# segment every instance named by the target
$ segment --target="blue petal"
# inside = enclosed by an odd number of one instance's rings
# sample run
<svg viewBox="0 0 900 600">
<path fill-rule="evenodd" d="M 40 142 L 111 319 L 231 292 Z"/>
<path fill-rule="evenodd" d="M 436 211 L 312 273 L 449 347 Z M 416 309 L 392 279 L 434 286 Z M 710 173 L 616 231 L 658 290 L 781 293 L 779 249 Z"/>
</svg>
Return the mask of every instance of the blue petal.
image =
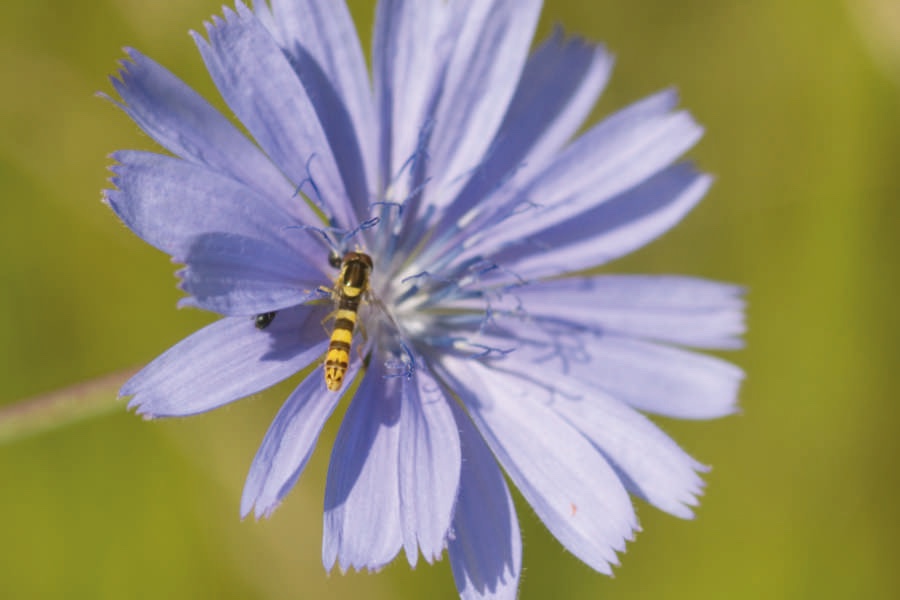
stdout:
<svg viewBox="0 0 900 600">
<path fill-rule="evenodd" d="M 363 221 L 369 218 L 371 201 L 368 182 L 358 141 L 348 112 L 341 99 L 318 63 L 299 45 L 291 57 L 291 64 L 307 91 L 329 143 L 343 181 L 347 197 L 356 210 L 357 220 Z"/>
<path fill-rule="evenodd" d="M 576 39 L 565 39 L 558 30 L 555 35 L 541 45 L 529 59 L 500 128 L 484 159 L 447 211 L 439 230 L 450 227 L 469 210 L 478 206 L 483 199 L 502 185 L 517 189 L 547 163 L 581 126 L 607 82 L 612 66 L 612 58 L 604 49 Z"/>
<path fill-rule="evenodd" d="M 377 3 L 372 55 L 375 101 L 380 127 L 378 152 L 381 159 L 378 175 L 394 201 L 403 201 L 410 189 L 390 189 L 404 185 L 405 179 L 397 179 L 405 165 L 420 152 L 420 134 L 432 115 L 434 99 L 448 49 L 436 45 L 447 10 L 441 0 L 421 0 L 414 2 L 403 0 L 384 0 Z"/>
<path fill-rule="evenodd" d="M 545 169 L 536 175 L 530 184 L 499 204 L 496 219 L 502 219 L 500 228 L 491 228 L 481 233 L 485 240 L 480 246 L 493 248 L 551 227 L 575 217 L 585 220 L 592 210 L 620 194 L 624 193 L 667 167 L 700 139 L 703 131 L 686 112 L 671 112 L 677 99 L 673 91 L 655 95 L 636 103 L 608 118 L 577 139 Z"/>
<path fill-rule="evenodd" d="M 112 156 L 119 163 L 111 167 L 114 175 L 110 181 L 119 189 L 105 190 L 105 200 L 123 222 L 145 241 L 170 255 L 184 257 L 198 235 L 213 233 L 231 233 L 279 244 L 309 259 L 305 261 L 318 266 L 325 272 L 325 253 L 309 234 L 295 228 L 300 222 L 272 200 L 235 180 L 200 165 L 153 153 L 121 150 Z"/>
<path fill-rule="evenodd" d="M 399 377 L 386 378 L 380 362 L 374 359 L 346 413 L 334 445 L 326 483 L 324 530 L 322 557 L 325 568 L 329 571 L 337 561 L 343 572 L 349 568 L 378 570 L 395 557 L 403 543 L 403 529 L 401 524 L 398 463 L 399 459 L 401 396 Z"/>
<path fill-rule="evenodd" d="M 531 283 L 506 291 L 501 298 L 492 301 L 492 311 L 526 312 L 530 318 L 571 324 L 581 328 L 588 327 L 599 333 L 642 338 L 701 348 L 730 349 L 741 347 L 740 335 L 745 331 L 743 291 L 741 287 L 688 277 L 664 276 L 608 275 L 593 277 L 578 277 Z M 560 298 L 566 299 L 562 310 Z M 469 306 L 477 306 L 474 302 L 468 301 Z"/>
<path fill-rule="evenodd" d="M 545 403 L 546 390 L 528 380 L 485 367 L 474 361 L 447 357 L 442 363 L 451 386 L 464 402 L 481 434 L 510 477 L 554 536 L 572 553 L 596 570 L 610 575 L 612 565 L 619 564 L 615 552 L 622 551 L 637 527 L 636 518 L 628 495 L 618 475 L 595 447 Z"/>
<path fill-rule="evenodd" d="M 521 567 L 522 547 L 518 522 L 510 492 L 493 456 L 468 418 L 456 405 L 452 405 L 462 444 L 463 458 L 459 492 L 448 549 L 454 578 L 461 597 L 466 600 L 482 598 L 503 599 L 515 599 Z"/>
<path fill-rule="evenodd" d="M 639 410 L 681 419 L 711 419 L 734 413 L 737 408 L 737 395 L 743 375 L 739 368 L 721 359 L 637 339 L 578 330 L 567 324 L 559 325 L 547 320 L 533 320 L 526 314 L 514 318 L 497 314 L 492 321 L 502 329 L 498 334 L 483 332 L 477 340 L 483 347 L 515 349 L 515 354 L 527 353 L 544 369 L 556 373 L 559 378 L 576 378 Z"/>
<path fill-rule="evenodd" d="M 405 552 L 411 566 L 415 566 L 419 548 L 428 563 L 439 558 L 445 546 L 460 478 L 460 439 L 450 406 L 453 402 L 428 372 L 424 364 L 420 364 L 411 380 L 403 381 L 400 421 L 399 460 L 400 508 Z"/>
<path fill-rule="evenodd" d="M 293 197 L 293 187 L 263 153 L 206 100 L 167 70 L 135 50 L 127 49 L 131 62 L 123 63 L 118 79 L 111 80 L 122 101 L 116 103 L 152 138 L 174 154 L 184 159 L 235 179 L 252 188 L 300 219 L 312 222 L 313 214 L 305 204 L 297 202 Z"/>
<path fill-rule="evenodd" d="M 298 480 L 313 451 L 322 428 L 339 401 L 340 395 L 326 389 L 324 379 L 318 370 L 309 375 L 284 403 L 268 430 L 250 468 L 241 498 L 241 517 L 245 517 L 253 510 L 257 518 L 270 515 Z"/>
<path fill-rule="evenodd" d="M 223 97 L 260 146 L 291 182 L 346 228 L 355 222 L 340 173 L 326 135 L 320 124 L 314 107 L 288 60 L 266 29 L 243 4 L 237 3 L 238 14 L 226 8 L 224 12 L 225 19 L 215 19 L 213 25 L 207 25 L 209 44 L 198 33 L 193 35 L 211 75 Z"/>
<path fill-rule="evenodd" d="M 192 296 L 181 301 L 181 305 L 193 306 L 228 315 L 249 315 L 301 304 L 309 300 L 321 297 L 318 288 L 325 280 L 317 269 L 311 268 L 295 254 L 282 247 L 244 236 L 227 234 L 207 234 L 196 237 L 183 258 L 177 257 L 188 265 L 178 273 L 181 279 L 181 288 Z"/>
<path fill-rule="evenodd" d="M 696 473 L 707 469 L 693 459 L 650 421 L 632 409 L 601 393 L 591 392 L 590 387 L 582 386 L 582 401 L 565 399 L 554 405 L 556 411 L 581 432 L 600 450 L 620 476 L 629 492 L 639 497 L 660 509 L 682 518 L 693 518 L 693 513 L 689 507 L 696 506 L 704 484 Z"/>
<path fill-rule="evenodd" d="M 639 410 L 681 419 L 710 419 L 728 415 L 737 411 L 737 396 L 743 374 L 739 368 L 718 358 L 642 341 L 614 336 L 584 336 L 579 338 L 584 362 L 573 361 L 569 363 L 570 372 L 603 391 Z"/>
<path fill-rule="evenodd" d="M 499 128 L 516 89 L 528 52 L 541 9 L 542 0 L 480 0 L 448 3 L 448 33 L 452 34 L 453 47 L 442 83 L 440 101 L 434 117 L 434 128 L 429 155 L 429 171 L 433 176 L 431 201 L 439 205 L 448 203 L 465 180 L 461 178 L 483 161 L 487 150 Z"/>
<path fill-rule="evenodd" d="M 617 197 L 609 200 L 590 211 L 572 218 L 560 224 L 520 239 L 493 255 L 490 260 L 504 267 L 505 271 L 495 270 L 494 276 L 504 275 L 511 281 L 549 277 L 601 265 L 642 247 L 674 226 L 702 199 L 711 184 L 712 178 L 696 173 L 689 165 L 679 164 L 668 168 L 640 185 Z M 516 231 L 517 227 L 504 228 L 504 237 L 507 231 Z"/>
<path fill-rule="evenodd" d="M 533 353 L 518 351 L 510 354 L 498 363 L 498 368 L 543 385 L 546 404 L 578 430 L 603 454 L 619 475 L 629 492 L 645 500 L 660 509 L 683 518 L 691 518 L 693 514 L 689 507 L 695 505 L 704 484 L 696 473 L 707 469 L 688 455 L 655 425 L 631 408 L 597 389 L 594 385 L 573 377 L 568 377 L 548 368 L 545 351 L 539 361 L 534 359 Z"/>
<path fill-rule="evenodd" d="M 358 220 L 365 220 L 370 214 L 369 182 L 352 117 L 341 95 L 318 58 L 309 49 L 298 41 L 284 33 L 276 23 L 286 24 L 281 18 L 297 17 L 293 14 L 283 15 L 273 15 L 257 3 L 256 15 L 278 42 L 307 93 L 309 100 L 314 108 L 323 131 L 327 138 L 343 181 L 348 198 L 355 208 Z M 301 7 L 292 4 L 291 7 L 303 10 L 306 17 L 314 17 L 309 6 Z M 314 28 L 317 23 L 309 23 Z M 340 6 L 337 2 L 331 6 Z"/>
<path fill-rule="evenodd" d="M 191 335 L 160 356 L 130 379 L 119 392 L 123 396 L 133 396 L 128 407 L 147 417 L 184 416 L 204 412 L 263 390 L 303 369 L 323 353 L 327 342 L 319 325 L 326 312 L 324 308 L 307 309 L 302 307 L 279 312 L 266 331 L 257 330 L 251 317 L 224 318 Z"/>
<path fill-rule="evenodd" d="M 345 3 L 340 0 L 272 0 L 271 19 L 267 26 L 295 65 L 308 55 L 319 65 L 338 96 L 341 106 L 349 116 L 351 132 L 356 131 L 354 144 L 358 144 L 364 167 L 362 182 L 365 190 L 371 189 L 376 179 L 375 173 L 377 152 L 376 137 L 377 127 L 373 99 L 366 64 L 353 21 Z M 257 15 L 267 9 L 264 1 L 254 3 Z M 310 97 L 315 101 L 313 91 L 309 89 Z M 328 131 L 328 123 L 323 121 L 323 125 Z M 323 113 L 316 105 L 321 118 Z M 336 152 L 340 149 L 332 144 Z"/>
</svg>

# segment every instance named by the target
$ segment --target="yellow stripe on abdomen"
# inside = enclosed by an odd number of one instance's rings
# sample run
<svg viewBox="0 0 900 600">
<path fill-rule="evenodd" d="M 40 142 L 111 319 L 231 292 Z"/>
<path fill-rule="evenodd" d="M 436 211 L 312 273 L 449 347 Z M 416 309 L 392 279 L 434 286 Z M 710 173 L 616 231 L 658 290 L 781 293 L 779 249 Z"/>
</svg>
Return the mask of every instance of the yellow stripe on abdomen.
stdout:
<svg viewBox="0 0 900 600">
<path fill-rule="evenodd" d="M 340 308 L 335 315 L 335 319 L 336 323 L 343 319 L 349 321 L 353 324 L 355 324 L 357 317 L 356 310 L 352 310 Z"/>
</svg>

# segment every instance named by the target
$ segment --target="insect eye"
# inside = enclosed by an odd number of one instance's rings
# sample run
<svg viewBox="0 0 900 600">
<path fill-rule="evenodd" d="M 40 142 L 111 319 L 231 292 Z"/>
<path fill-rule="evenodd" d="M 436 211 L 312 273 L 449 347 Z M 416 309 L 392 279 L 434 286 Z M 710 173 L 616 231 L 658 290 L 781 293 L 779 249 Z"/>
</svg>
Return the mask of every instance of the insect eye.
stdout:
<svg viewBox="0 0 900 600">
<path fill-rule="evenodd" d="M 336 269 L 340 268 L 342 265 L 342 256 L 335 251 L 333 249 L 329 254 L 328 258 L 328 262 L 330 266 Z"/>
</svg>

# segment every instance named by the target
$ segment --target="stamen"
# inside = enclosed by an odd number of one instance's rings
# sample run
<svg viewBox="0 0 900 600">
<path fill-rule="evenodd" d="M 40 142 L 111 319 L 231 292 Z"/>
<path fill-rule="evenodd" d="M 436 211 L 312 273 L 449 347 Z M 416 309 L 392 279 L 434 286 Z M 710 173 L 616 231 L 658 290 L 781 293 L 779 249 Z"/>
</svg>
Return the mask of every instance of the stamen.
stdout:
<svg viewBox="0 0 900 600">
<path fill-rule="evenodd" d="M 348 246 L 348 242 L 359 233 L 373 228 L 381 221 L 380 217 L 373 217 L 362 222 L 356 227 L 344 234 L 341 240 L 341 246 L 345 248 Z"/>
<path fill-rule="evenodd" d="M 286 226 L 284 229 L 297 229 L 314 233 L 321 237 L 329 251 L 329 255 L 343 256 L 345 249 L 344 241 L 346 237 L 345 230 L 341 228 L 333 227 L 319 227 L 303 224 Z"/>
<path fill-rule="evenodd" d="M 462 340 L 458 340 L 453 346 L 456 350 L 470 353 L 468 358 L 489 358 L 506 356 L 515 350 L 515 348 L 509 348 L 505 349 L 492 347 L 484 344 L 470 342 Z"/>
<path fill-rule="evenodd" d="M 311 196 L 302 191 L 303 186 L 308 183 L 314 192 L 316 200 L 315 202 L 315 206 L 321 209 L 324 205 L 319 189 L 315 182 L 311 172 L 310 166 L 314 158 L 318 155 L 314 151 L 308 158 L 305 165 L 306 177 L 297 184 L 294 193 L 295 197 L 301 193 L 308 198 Z"/>
<path fill-rule="evenodd" d="M 402 377 L 408 380 L 412 379 L 417 367 L 415 358 L 406 342 L 401 339 L 399 341 L 400 349 L 403 353 L 403 357 L 396 357 L 396 354 L 392 354 L 392 358 L 386 359 L 384 365 L 386 371 L 385 378 L 389 378 Z"/>
</svg>

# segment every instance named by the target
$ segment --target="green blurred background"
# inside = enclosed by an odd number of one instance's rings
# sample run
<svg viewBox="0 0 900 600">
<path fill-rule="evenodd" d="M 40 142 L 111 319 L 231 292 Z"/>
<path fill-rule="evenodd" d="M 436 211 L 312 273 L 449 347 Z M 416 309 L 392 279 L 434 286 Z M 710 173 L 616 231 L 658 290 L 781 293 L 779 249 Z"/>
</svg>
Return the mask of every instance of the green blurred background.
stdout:
<svg viewBox="0 0 900 600">
<path fill-rule="evenodd" d="M 595 574 L 560 547 L 521 500 L 518 505 L 526 545 L 520 598 L 900 598 L 897 368 L 900 336 L 895 296 L 900 290 L 900 163 L 900 10 L 896 0 L 714 2 L 709 0 L 547 0 L 539 38 L 557 23 L 588 38 L 605 41 L 618 57 L 614 78 L 594 118 L 672 84 L 708 134 L 691 156 L 718 178 L 710 195 L 678 229 L 613 267 L 617 271 L 691 274 L 744 283 L 750 288 L 748 349 L 729 356 L 749 373 L 742 394 L 743 414 L 715 422 L 661 423 L 695 457 L 714 466 L 697 520 L 681 521 L 640 504 L 641 532 L 612 579 Z M 210 98 L 216 96 L 187 32 L 220 9 L 218 0 L 97 0 L 93 2 L 33 0 L 6 4 L 0 26 L 0 171 L 0 403 L 9 403 L 144 363 L 212 318 L 196 311 L 177 311 L 173 265 L 128 232 L 99 201 L 112 150 L 154 145 L 125 116 L 93 93 L 112 89 L 106 80 L 126 45 L 136 47 L 171 68 Z M 193 419 L 146 423 L 118 406 L 114 412 L 0 448 L 0 598 L 453 598 L 455 593 L 447 560 L 411 571 L 401 557 L 380 575 L 324 573 L 320 562 L 321 512 L 326 464 L 338 419 L 333 419 L 305 476 L 270 521 L 238 519 L 240 487 L 257 446 L 289 386 Z M 351 3 L 369 44 L 372 3 L 362 0 Z"/>
</svg>

